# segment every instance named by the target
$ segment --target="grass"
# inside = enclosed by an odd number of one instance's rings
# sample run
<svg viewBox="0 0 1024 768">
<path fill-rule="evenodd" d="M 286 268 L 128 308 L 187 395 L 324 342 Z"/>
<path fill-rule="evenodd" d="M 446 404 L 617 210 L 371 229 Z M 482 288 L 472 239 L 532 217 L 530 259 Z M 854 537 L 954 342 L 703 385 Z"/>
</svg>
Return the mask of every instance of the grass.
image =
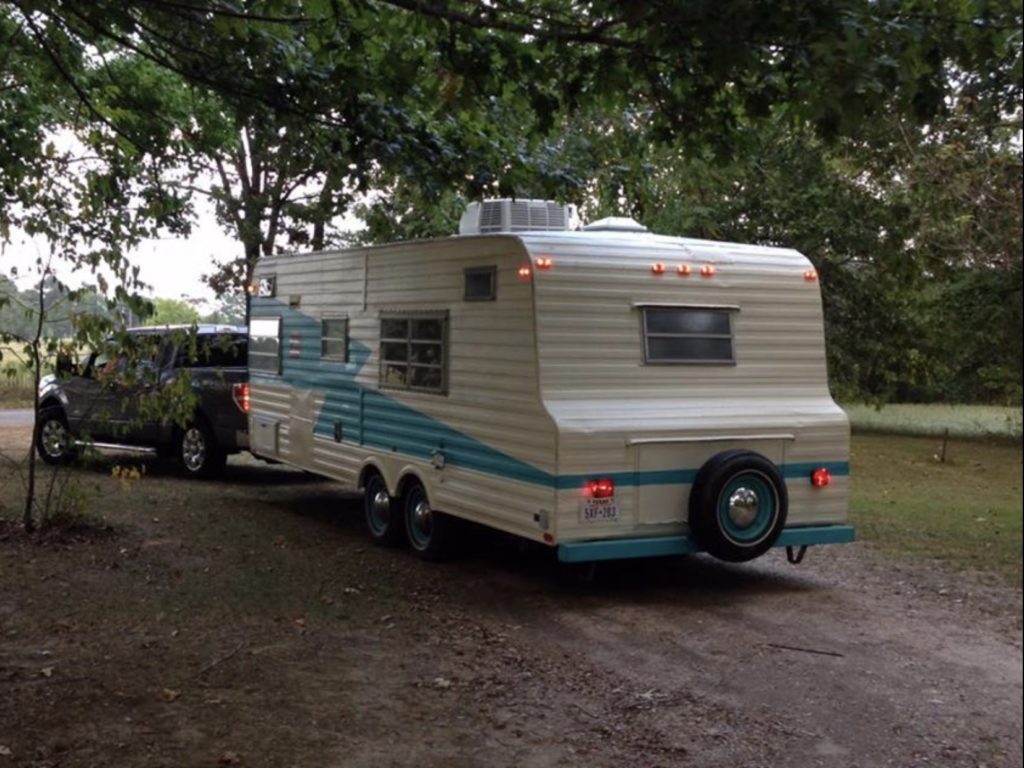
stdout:
<svg viewBox="0 0 1024 768">
<path fill-rule="evenodd" d="M 1022 435 L 1022 422 L 1024 418 L 1021 407 L 931 404 L 890 404 L 879 407 L 865 404 L 844 404 L 843 408 L 849 416 L 854 431 L 931 436 L 943 435 L 948 430 L 951 437 L 974 438 L 1010 438 L 1019 440 Z"/>
<path fill-rule="evenodd" d="M 932 438 L 873 435 L 855 435 L 852 447 L 852 479 L 851 519 L 860 537 L 898 556 L 942 561 L 956 569 L 969 569 L 993 576 L 1020 587 L 1022 580 L 1022 445 L 957 439 L 949 441 L 945 464 L 938 460 L 940 441 Z"/>
<path fill-rule="evenodd" d="M 33 376 L 31 370 L 21 357 L 20 347 L 15 347 L 0 345 L 0 408 L 18 408 L 31 407 L 33 402 Z"/>
</svg>

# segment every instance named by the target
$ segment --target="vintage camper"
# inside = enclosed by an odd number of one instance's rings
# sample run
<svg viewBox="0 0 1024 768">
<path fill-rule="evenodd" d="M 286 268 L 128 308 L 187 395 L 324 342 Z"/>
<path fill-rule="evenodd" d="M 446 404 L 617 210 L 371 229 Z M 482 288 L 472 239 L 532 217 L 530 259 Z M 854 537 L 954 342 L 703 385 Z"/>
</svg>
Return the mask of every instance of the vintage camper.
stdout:
<svg viewBox="0 0 1024 768">
<path fill-rule="evenodd" d="M 251 450 L 260 457 L 286 463 L 363 490 L 369 536 L 387 545 L 407 544 L 421 557 L 437 558 L 449 553 L 460 518 L 555 547 L 560 561 L 575 562 L 702 552 L 730 561 L 749 561 L 773 547 L 786 547 L 794 561 L 811 545 L 853 541 L 854 531 L 846 522 L 849 474 L 849 422 L 828 391 L 821 300 L 816 271 L 805 257 L 793 250 L 653 235 L 631 219 L 607 219 L 579 228 L 572 208 L 542 201 L 500 200 L 471 205 L 456 237 L 262 259 L 252 287 L 250 335 Z"/>
</svg>

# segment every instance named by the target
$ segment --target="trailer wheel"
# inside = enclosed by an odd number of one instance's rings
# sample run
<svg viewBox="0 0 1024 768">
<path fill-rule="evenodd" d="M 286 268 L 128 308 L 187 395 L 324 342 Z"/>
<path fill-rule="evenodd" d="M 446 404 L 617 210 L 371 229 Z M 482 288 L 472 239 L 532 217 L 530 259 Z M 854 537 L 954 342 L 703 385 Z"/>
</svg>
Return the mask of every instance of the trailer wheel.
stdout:
<svg viewBox="0 0 1024 768">
<path fill-rule="evenodd" d="M 414 553 L 425 560 L 441 560 L 451 555 L 455 547 L 457 532 L 456 527 L 457 521 L 450 516 L 432 509 L 425 491 L 419 482 L 411 482 L 404 491 L 402 498 L 407 539 Z"/>
<path fill-rule="evenodd" d="M 695 540 L 711 554 L 719 559 L 732 562 L 748 561 L 762 555 L 775 543 L 785 524 L 788 510 L 788 499 L 784 480 L 775 465 L 765 457 L 751 451 L 733 450 L 717 454 L 702 466 L 691 490 L 689 502 L 689 524 Z"/>
<path fill-rule="evenodd" d="M 379 473 L 371 472 L 366 478 L 364 490 L 364 517 L 367 529 L 374 542 L 389 547 L 401 546 L 405 540 L 404 522 L 398 502 L 389 493 L 385 482 Z"/>
</svg>

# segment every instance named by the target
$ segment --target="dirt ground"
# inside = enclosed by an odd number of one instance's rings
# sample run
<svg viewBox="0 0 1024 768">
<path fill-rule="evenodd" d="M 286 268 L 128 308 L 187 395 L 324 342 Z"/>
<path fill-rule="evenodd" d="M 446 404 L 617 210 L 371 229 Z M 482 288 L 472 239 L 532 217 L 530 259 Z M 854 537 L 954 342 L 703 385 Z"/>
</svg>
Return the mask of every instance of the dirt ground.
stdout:
<svg viewBox="0 0 1024 768">
<path fill-rule="evenodd" d="M 1022 765 L 1022 611 L 1020 590 L 927 564 L 893 562 L 864 544 L 812 549 L 803 565 L 789 566 L 780 551 L 747 565 L 726 565 L 701 557 L 604 564 L 590 583 L 560 570 L 542 553 L 486 533 L 473 536 L 473 555 L 444 565 L 420 562 L 407 552 L 374 548 L 361 530 L 358 499 L 305 474 L 234 458 L 223 482 L 189 483 L 157 463 L 139 481 L 111 478 L 111 462 L 74 471 L 73 491 L 104 512 L 104 521 L 32 542 L 0 521 L 0 768 L 107 766 L 718 766 L 965 766 Z M 0 470 L 0 517 L 15 518 L 16 476 Z M 0 429 L 0 448 L 21 446 L 26 432 Z"/>
</svg>

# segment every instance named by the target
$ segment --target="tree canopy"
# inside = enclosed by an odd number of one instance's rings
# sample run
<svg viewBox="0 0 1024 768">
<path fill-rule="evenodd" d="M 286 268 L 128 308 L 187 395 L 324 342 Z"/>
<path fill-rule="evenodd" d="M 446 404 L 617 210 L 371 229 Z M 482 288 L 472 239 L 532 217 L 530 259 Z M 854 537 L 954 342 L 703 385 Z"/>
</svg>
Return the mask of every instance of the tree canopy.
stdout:
<svg viewBox="0 0 1024 768">
<path fill-rule="evenodd" d="M 16 227 L 46 237 L 55 255 L 90 269 L 113 267 L 114 291 L 130 297 L 135 279 L 125 255 L 135 241 L 158 232 L 187 233 L 195 195 L 213 200 L 219 221 L 240 241 L 238 256 L 209 278 L 221 293 L 246 286 L 257 258 L 281 249 L 325 248 L 346 237 L 337 227 L 344 213 L 359 213 L 369 225 L 361 241 L 451 233 L 464 200 L 493 193 L 558 197 L 576 202 L 591 214 L 631 213 L 656 231 L 796 246 L 813 258 L 823 277 L 833 379 L 845 393 L 881 398 L 1020 398 L 1021 8 L 1008 0 L 931 0 L 769 4 L 747 0 L 639 3 L 623 0 L 492 2 L 396 0 L 97 0 L 6 0 L 0 14 L 0 239 Z"/>
</svg>

